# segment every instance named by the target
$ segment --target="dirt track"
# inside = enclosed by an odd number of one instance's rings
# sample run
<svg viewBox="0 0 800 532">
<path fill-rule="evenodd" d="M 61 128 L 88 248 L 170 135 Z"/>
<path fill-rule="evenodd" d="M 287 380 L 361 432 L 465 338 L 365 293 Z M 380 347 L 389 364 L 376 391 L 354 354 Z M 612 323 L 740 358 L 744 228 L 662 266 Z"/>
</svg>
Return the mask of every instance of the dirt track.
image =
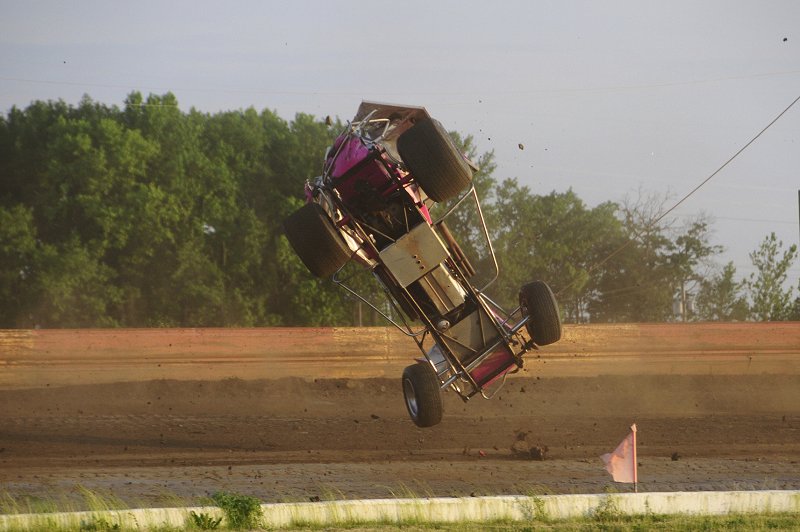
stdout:
<svg viewBox="0 0 800 532">
<path fill-rule="evenodd" d="M 205 373 L 173 353 L 169 367 L 150 350 L 151 371 L 165 371 L 168 378 L 148 378 L 148 371 L 133 371 L 136 347 L 130 336 L 116 340 L 131 353 L 127 359 L 98 344 L 99 335 L 63 350 L 42 356 L 35 342 L 4 351 L 0 397 L 0 485 L 9 495 L 78 499 L 77 485 L 112 493 L 131 504 L 174 504 L 169 495 L 195 499 L 223 489 L 250 494 L 269 501 L 392 496 L 410 493 L 439 496 L 541 492 L 598 492 L 612 485 L 597 456 L 614 448 L 635 420 L 639 428 L 640 479 L 644 490 L 749 489 L 800 489 L 800 374 L 798 370 L 800 324 L 790 324 L 778 337 L 758 336 L 757 328 L 740 333 L 761 345 L 755 350 L 735 341 L 725 350 L 731 330 L 694 329 L 694 343 L 671 351 L 667 340 L 653 341 L 653 335 L 686 337 L 674 327 L 656 328 L 640 337 L 638 351 L 630 329 L 621 343 L 625 356 L 604 355 L 604 364 L 582 376 L 580 371 L 558 372 L 546 367 L 547 355 L 530 364 L 524 376 L 511 379 L 494 400 L 472 400 L 468 405 L 447 393 L 445 422 L 435 428 L 418 430 L 407 418 L 397 377 L 266 379 L 255 371 L 252 380 L 214 376 L 239 372 L 220 347 Z M 549 447 L 546 461 L 515 458 L 510 449 L 522 432 L 528 444 Z M 74 368 L 89 364 L 75 353 L 87 353 L 100 372 L 87 372 L 82 384 Z M 32 370 L 47 377 L 34 387 L 15 384 L 16 377 L 30 378 Z M 564 347 L 552 360 L 596 363 L 596 358 L 575 359 Z M 47 360 L 60 360 L 61 376 Z M 675 366 L 679 357 L 688 357 L 693 363 Z M 326 357 L 313 361 L 316 372 Z"/>
</svg>

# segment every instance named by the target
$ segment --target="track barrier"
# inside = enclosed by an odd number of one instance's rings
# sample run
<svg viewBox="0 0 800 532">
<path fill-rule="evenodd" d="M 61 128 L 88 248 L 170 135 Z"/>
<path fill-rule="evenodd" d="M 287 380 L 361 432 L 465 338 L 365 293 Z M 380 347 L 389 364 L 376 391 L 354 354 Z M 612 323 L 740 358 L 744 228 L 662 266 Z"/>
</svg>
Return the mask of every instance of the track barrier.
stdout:
<svg viewBox="0 0 800 532">
<path fill-rule="evenodd" d="M 283 527 L 300 524 L 328 526 L 357 523 L 449 522 L 526 521 L 556 520 L 607 515 L 718 515 L 760 513 L 800 513 L 800 491 L 769 490 L 765 491 L 687 492 L 671 492 L 568 495 L 467 497 L 461 498 L 388 499 L 266 504 L 262 505 L 263 517 L 261 524 L 266 527 Z M 122 528 L 183 527 L 189 523 L 191 511 L 211 517 L 223 517 L 222 510 L 216 507 L 156 508 L 106 511 L 0 515 L 0 530 L 18 530 L 52 528 L 84 528 L 101 523 Z"/>
</svg>

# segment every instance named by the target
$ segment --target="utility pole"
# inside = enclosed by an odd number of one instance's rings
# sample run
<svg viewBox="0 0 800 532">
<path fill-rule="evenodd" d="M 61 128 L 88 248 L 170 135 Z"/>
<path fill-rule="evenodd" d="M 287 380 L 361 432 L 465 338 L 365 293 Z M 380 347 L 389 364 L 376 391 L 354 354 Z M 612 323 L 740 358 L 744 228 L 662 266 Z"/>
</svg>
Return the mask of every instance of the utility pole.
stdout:
<svg viewBox="0 0 800 532">
<path fill-rule="evenodd" d="M 680 294 L 680 308 L 681 320 L 686 323 L 687 320 L 687 309 L 686 300 L 685 279 L 681 279 Z"/>
</svg>

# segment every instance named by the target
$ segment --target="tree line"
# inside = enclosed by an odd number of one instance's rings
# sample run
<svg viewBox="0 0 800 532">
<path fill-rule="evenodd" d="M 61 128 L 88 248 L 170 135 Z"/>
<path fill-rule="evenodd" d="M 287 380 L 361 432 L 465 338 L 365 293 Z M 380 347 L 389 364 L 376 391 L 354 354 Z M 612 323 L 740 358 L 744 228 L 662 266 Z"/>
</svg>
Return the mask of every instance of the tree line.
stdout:
<svg viewBox="0 0 800 532">
<path fill-rule="evenodd" d="M 303 182 L 321 172 L 322 155 L 343 126 L 300 113 L 289 122 L 271 111 L 250 109 L 215 113 L 181 112 L 174 94 L 144 96 L 133 91 L 120 106 L 97 103 L 87 96 L 76 106 L 60 101 L 37 101 L 22 109 L 13 107 L 0 122 L 0 327 L 76 327 L 271 326 L 381 324 L 379 317 L 352 300 L 330 281 L 312 278 L 291 250 L 281 228 L 283 219 L 303 204 Z M 785 248 L 771 233 L 751 255 L 756 274 L 740 280 L 732 263 L 714 268 L 714 260 L 723 250 L 709 243 L 709 220 L 698 218 L 683 224 L 658 218 L 664 202 L 646 196 L 589 207 L 571 190 L 537 195 L 514 179 L 496 180 L 493 152 L 478 154 L 472 137 L 452 133 L 456 142 L 482 169 L 474 176 L 500 267 L 500 277 L 488 291 L 494 299 L 513 309 L 519 286 L 535 278 L 547 281 L 558 295 L 565 322 L 603 322 L 697 320 L 800 320 L 800 299 L 787 281 L 788 270 L 797 258 L 797 246 Z M 487 245 L 475 223 L 477 213 L 463 207 L 448 222 L 467 253 L 485 278 L 492 267 Z M 380 297 L 381 291 L 364 273 L 353 273 L 353 282 L 372 299 Z"/>
</svg>

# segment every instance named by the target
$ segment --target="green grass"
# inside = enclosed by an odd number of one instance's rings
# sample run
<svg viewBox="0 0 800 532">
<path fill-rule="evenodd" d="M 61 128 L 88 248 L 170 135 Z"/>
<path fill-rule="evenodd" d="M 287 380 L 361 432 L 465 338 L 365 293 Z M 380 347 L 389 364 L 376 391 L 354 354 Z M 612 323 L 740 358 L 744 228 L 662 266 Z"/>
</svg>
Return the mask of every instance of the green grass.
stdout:
<svg viewBox="0 0 800 532">
<path fill-rule="evenodd" d="M 0 491 L 0 515 L 27 514 L 40 514 L 64 512 L 120 510 L 149 507 L 166 508 L 204 506 L 215 506 L 214 501 L 209 497 L 183 497 L 167 491 L 163 491 L 146 499 L 123 500 L 109 491 L 89 489 L 81 485 L 76 485 L 71 490 L 46 497 L 33 496 L 22 494 L 13 495 L 6 491 Z"/>
<path fill-rule="evenodd" d="M 262 516 L 261 502 L 257 499 L 253 497 L 245 495 L 221 491 L 214 494 L 212 498 L 217 506 L 218 506 L 224 511 L 226 518 L 226 523 L 230 528 L 237 529 L 250 529 L 257 528 Z"/>
<path fill-rule="evenodd" d="M 463 532 L 498 531 L 623 531 L 723 531 L 800 531 L 800 514 L 769 514 L 710 516 L 661 515 L 621 516 L 611 516 L 607 514 L 579 519 L 563 520 L 543 520 L 490 522 L 428 523 L 408 522 L 400 524 L 388 523 L 363 523 L 355 522 L 334 527 L 319 525 L 300 524 L 283 530 L 304 531 L 354 531 L 377 530 L 383 532 L 401 531 L 406 532 L 422 531 Z"/>
<path fill-rule="evenodd" d="M 95 490 L 91 490 L 81 485 L 75 485 L 72 496 L 62 493 L 56 497 L 46 498 L 31 496 L 13 496 L 7 492 L 0 493 L 0 514 L 42 514 L 60 512 L 120 510 L 132 507 L 112 494 Z"/>
</svg>

